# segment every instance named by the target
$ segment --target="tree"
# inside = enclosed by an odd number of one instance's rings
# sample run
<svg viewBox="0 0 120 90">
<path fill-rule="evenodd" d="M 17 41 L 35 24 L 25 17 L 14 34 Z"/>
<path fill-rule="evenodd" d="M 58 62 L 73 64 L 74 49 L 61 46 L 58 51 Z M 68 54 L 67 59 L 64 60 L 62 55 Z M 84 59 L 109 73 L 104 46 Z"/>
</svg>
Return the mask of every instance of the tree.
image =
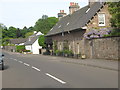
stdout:
<svg viewBox="0 0 120 90">
<path fill-rule="evenodd" d="M 110 14 L 112 15 L 111 22 L 112 26 L 115 27 L 120 28 L 120 1 L 118 2 L 110 2 L 108 3 L 109 7 Z"/>
<path fill-rule="evenodd" d="M 33 32 L 29 32 L 25 34 L 25 38 L 27 38 L 32 35 L 33 35 Z"/>
<path fill-rule="evenodd" d="M 18 38 L 22 36 L 21 33 L 20 29 L 18 28 L 17 27 L 16 36 Z"/>
<path fill-rule="evenodd" d="M 39 31 L 44 34 L 47 34 L 48 32 L 48 30 L 49 32 L 51 28 L 58 22 L 58 18 L 54 17 L 49 17 L 45 19 L 40 19 L 35 23 L 34 30 Z"/>
<path fill-rule="evenodd" d="M 44 49 L 46 47 L 45 42 L 45 36 L 44 35 L 40 35 L 39 39 L 38 40 L 39 45 L 43 47 Z"/>
<path fill-rule="evenodd" d="M 25 34 L 29 31 L 28 30 L 26 26 L 21 30 L 21 34 L 22 36 L 20 37 L 25 38 Z"/>
<path fill-rule="evenodd" d="M 7 33 L 8 35 L 8 37 L 13 38 L 17 38 L 17 34 L 15 33 L 17 33 L 17 29 L 15 27 L 11 26 L 11 28 L 10 26 Z"/>
<path fill-rule="evenodd" d="M 43 15 L 42 18 L 43 19 L 47 19 L 49 17 L 47 15 Z"/>
</svg>

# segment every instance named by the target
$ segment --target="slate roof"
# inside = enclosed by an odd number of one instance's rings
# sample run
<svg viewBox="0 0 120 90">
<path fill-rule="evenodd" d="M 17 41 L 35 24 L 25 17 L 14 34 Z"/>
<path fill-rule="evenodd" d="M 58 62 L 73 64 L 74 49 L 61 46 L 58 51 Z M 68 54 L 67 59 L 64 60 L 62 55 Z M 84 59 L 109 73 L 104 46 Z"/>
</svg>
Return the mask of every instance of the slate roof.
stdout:
<svg viewBox="0 0 120 90">
<path fill-rule="evenodd" d="M 13 44 L 17 44 L 24 43 L 27 41 L 27 38 L 20 38 L 16 39 L 10 39 L 9 42 Z"/>
<path fill-rule="evenodd" d="M 70 15 L 70 14 L 62 18 L 52 29 L 48 32 L 46 36 L 49 36 L 59 34 L 59 33 L 71 31 L 82 28 L 82 27 L 86 26 L 86 25 L 92 18 L 96 13 L 97 12 L 98 12 L 105 2 L 104 3 L 96 2 L 91 6 L 91 7 L 88 5 L 84 7 Z M 90 10 L 86 13 L 86 12 L 90 7 Z"/>
<path fill-rule="evenodd" d="M 30 42 L 29 39 L 25 42 L 25 45 L 31 45 L 38 39 L 40 35 L 34 36 L 36 35 L 32 35 L 30 38 Z"/>
<path fill-rule="evenodd" d="M 44 35 L 40 32 L 36 32 L 38 33 L 34 33 L 33 35 L 29 36 L 29 37 L 25 43 L 25 45 L 31 45 L 38 39 L 40 35 Z"/>
</svg>

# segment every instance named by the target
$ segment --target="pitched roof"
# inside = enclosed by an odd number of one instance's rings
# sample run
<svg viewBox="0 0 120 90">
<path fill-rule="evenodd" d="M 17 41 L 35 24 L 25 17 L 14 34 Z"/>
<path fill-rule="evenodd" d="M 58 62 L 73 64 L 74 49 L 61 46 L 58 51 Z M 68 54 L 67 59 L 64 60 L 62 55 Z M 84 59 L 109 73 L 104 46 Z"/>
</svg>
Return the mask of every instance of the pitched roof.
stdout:
<svg viewBox="0 0 120 90">
<path fill-rule="evenodd" d="M 95 15 L 98 10 L 99 12 L 99 10 L 103 5 L 104 3 L 97 2 L 95 3 L 91 6 L 89 6 L 89 5 L 84 7 L 70 15 L 70 14 L 62 18 L 52 29 L 48 32 L 46 36 L 49 36 L 57 34 L 64 32 L 66 32 L 82 28 L 83 27 L 90 21 L 88 20 L 92 20 L 90 19 Z M 87 13 L 86 11 L 89 9 L 89 10 Z"/>
<path fill-rule="evenodd" d="M 27 38 L 19 38 L 17 39 L 12 39 L 8 40 L 11 42 L 9 43 L 16 44 L 25 43 L 27 40 Z"/>
<path fill-rule="evenodd" d="M 31 45 L 38 39 L 39 35 L 37 36 L 33 36 L 29 37 L 29 38 L 25 43 L 25 45 Z"/>
<path fill-rule="evenodd" d="M 44 35 L 40 32 L 34 34 L 30 36 L 29 37 L 28 39 L 25 43 L 25 45 L 31 45 L 38 39 L 40 35 Z"/>
</svg>

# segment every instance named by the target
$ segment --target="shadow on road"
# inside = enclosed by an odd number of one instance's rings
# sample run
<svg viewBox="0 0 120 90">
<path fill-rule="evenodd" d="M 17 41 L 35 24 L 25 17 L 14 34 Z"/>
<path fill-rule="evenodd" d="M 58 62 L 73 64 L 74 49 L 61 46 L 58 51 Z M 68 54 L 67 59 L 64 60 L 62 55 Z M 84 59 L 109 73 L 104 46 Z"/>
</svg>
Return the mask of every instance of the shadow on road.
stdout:
<svg viewBox="0 0 120 90">
<path fill-rule="evenodd" d="M 6 65 L 4 66 L 4 70 L 6 70 L 10 67 L 7 65 Z M 2 70 L 1 66 L 0 69 L 1 70 Z"/>
</svg>

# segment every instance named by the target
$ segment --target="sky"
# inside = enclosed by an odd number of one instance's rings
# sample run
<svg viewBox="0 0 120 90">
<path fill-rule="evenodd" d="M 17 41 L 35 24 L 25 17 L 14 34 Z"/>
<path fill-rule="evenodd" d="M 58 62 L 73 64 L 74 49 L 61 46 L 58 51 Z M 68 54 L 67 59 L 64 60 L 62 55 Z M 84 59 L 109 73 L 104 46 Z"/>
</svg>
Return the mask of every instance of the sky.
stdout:
<svg viewBox="0 0 120 90">
<path fill-rule="evenodd" d="M 18 28 L 22 29 L 24 26 L 29 27 L 34 26 L 36 21 L 42 17 L 42 15 L 48 15 L 50 17 L 57 17 L 57 13 L 61 12 L 59 11 L 61 10 L 65 10 L 65 13 L 69 14 L 69 8 L 70 2 L 74 2 L 79 3 L 79 4 L 81 8 L 87 5 L 88 5 L 88 0 L 0 0 L 0 23 L 2 23 L 6 26 L 8 27 L 13 26 L 17 28 Z"/>
</svg>

